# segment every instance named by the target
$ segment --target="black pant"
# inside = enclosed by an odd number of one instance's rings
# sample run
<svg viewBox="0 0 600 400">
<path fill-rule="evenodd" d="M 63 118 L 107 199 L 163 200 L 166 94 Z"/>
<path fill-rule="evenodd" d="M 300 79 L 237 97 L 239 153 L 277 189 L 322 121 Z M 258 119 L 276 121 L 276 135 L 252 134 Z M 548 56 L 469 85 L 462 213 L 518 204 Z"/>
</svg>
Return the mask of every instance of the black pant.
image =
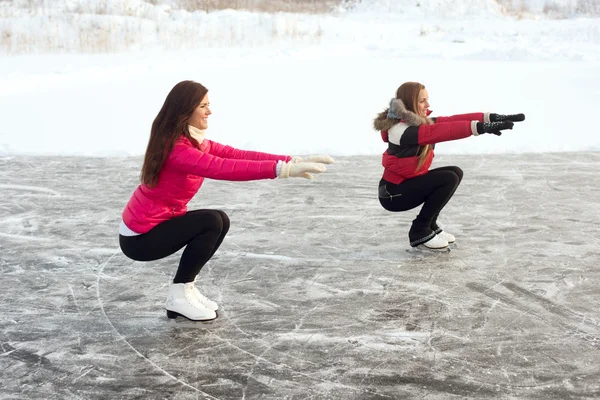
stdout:
<svg viewBox="0 0 600 400">
<path fill-rule="evenodd" d="M 451 166 L 433 169 L 423 175 L 404 181 L 397 185 L 381 179 L 379 189 L 379 199 L 381 204 L 386 210 L 396 212 L 409 210 L 423 204 L 420 212 L 414 221 L 409 234 L 411 243 L 425 237 L 430 236 L 431 232 L 440 230 L 436 222 L 440 212 L 451 198 L 462 180 L 463 172 L 459 167 Z"/>
<path fill-rule="evenodd" d="M 161 223 L 143 235 L 131 236 L 118 235 L 121 249 L 126 256 L 137 261 L 151 261 L 163 258 L 176 252 L 185 246 L 186 247 L 180 259 L 179 266 L 173 282 L 178 283 L 192 282 L 205 264 L 209 261 L 221 244 L 229 229 L 230 222 L 226 213 L 219 210 L 195 210 Z"/>
</svg>

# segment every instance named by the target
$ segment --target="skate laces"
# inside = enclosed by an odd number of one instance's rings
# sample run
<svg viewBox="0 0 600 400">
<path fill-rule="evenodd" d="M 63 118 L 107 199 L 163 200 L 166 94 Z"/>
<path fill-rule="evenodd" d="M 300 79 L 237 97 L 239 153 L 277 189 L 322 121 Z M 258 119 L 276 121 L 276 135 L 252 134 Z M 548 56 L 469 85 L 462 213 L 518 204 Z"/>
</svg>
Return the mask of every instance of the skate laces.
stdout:
<svg viewBox="0 0 600 400">
<path fill-rule="evenodd" d="M 200 300 L 203 301 L 209 301 L 209 299 L 196 288 L 196 293 Z"/>
<path fill-rule="evenodd" d="M 193 288 L 194 286 L 195 293 L 198 300 L 205 305 L 209 306 L 213 301 L 211 300 L 202 293 L 195 285 L 196 280 L 193 281 L 195 282 L 191 282 L 194 284 Z"/>
<path fill-rule="evenodd" d="M 196 294 L 199 301 L 199 302 L 208 307 L 211 306 L 212 300 L 211 300 L 203 294 L 196 288 L 195 289 Z"/>
<path fill-rule="evenodd" d="M 198 293 L 198 291 L 195 287 L 193 282 L 188 283 L 184 284 L 184 295 L 187 301 L 195 308 L 201 309 L 205 308 L 203 304 L 199 302 L 197 298 L 194 294 L 194 291 Z"/>
</svg>

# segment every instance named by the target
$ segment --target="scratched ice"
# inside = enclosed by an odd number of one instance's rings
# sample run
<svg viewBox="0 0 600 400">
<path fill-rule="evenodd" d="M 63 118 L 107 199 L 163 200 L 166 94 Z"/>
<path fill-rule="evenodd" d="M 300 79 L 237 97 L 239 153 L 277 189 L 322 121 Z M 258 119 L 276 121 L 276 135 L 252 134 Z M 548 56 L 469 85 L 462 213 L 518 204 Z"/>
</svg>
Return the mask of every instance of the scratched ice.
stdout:
<svg viewBox="0 0 600 400">
<path fill-rule="evenodd" d="M 0 368 L 2 379 L 0 398 L 57 399 L 143 398 L 148 399 L 314 399 L 592 398 L 600 396 L 600 271 L 599 182 L 600 152 L 436 157 L 436 165 L 457 164 L 465 170 L 464 181 L 440 220 L 458 238 L 458 246 L 447 255 L 408 252 L 407 229 L 414 212 L 391 214 L 381 208 L 374 193 L 381 171 L 378 156 L 339 157 L 326 174 L 313 181 L 296 180 L 241 183 L 208 181 L 191 208 L 218 207 L 230 214 L 232 228 L 221 249 L 200 274 L 202 288 L 222 306 L 221 316 L 215 324 L 192 328 L 169 324 L 163 309 L 167 288 L 175 270 L 177 256 L 150 263 L 132 262 L 118 250 L 116 232 L 121 210 L 136 183 L 141 158 L 4 157 L 0 159 L 0 315 Z"/>
</svg>

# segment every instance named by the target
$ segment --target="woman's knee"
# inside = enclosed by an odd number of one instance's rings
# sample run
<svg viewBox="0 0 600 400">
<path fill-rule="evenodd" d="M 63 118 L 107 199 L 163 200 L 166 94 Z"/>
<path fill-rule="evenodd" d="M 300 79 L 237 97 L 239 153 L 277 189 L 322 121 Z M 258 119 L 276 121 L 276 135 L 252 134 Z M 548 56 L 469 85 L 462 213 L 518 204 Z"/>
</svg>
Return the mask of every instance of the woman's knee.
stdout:
<svg viewBox="0 0 600 400">
<path fill-rule="evenodd" d="M 220 210 L 214 210 L 220 215 L 221 219 L 222 227 L 222 231 L 223 233 L 227 233 L 230 227 L 230 220 L 228 216 L 224 211 Z"/>
<path fill-rule="evenodd" d="M 450 174 L 455 175 L 457 178 L 459 184 L 463 177 L 463 173 L 462 169 L 456 166 L 447 166 L 445 167 L 437 168 L 429 172 L 437 177 L 440 173 L 443 176 L 447 176 Z"/>
<path fill-rule="evenodd" d="M 454 171 L 453 169 L 451 170 L 448 169 L 443 171 L 438 171 L 436 175 L 437 175 L 439 184 L 440 184 L 444 186 L 457 186 L 460 182 L 461 178 L 459 174 Z"/>
<path fill-rule="evenodd" d="M 207 214 L 205 219 L 200 223 L 212 231 L 216 231 L 219 235 L 223 231 L 224 223 L 222 215 L 216 210 L 210 210 Z"/>
<path fill-rule="evenodd" d="M 210 210 L 209 217 L 210 218 L 209 225 L 213 228 L 211 229 L 215 231 L 221 236 L 226 235 L 230 227 L 230 220 L 228 216 L 224 211 L 218 210 Z"/>
<path fill-rule="evenodd" d="M 456 175 L 458 179 L 458 182 L 459 184 L 463 177 L 463 173 L 462 169 L 456 166 L 454 166 L 444 167 L 444 171 L 449 172 L 450 172 Z"/>
<path fill-rule="evenodd" d="M 453 170 L 456 173 L 456 175 L 457 173 L 459 184 L 463 177 L 463 173 L 462 169 L 458 167 L 454 167 Z"/>
</svg>

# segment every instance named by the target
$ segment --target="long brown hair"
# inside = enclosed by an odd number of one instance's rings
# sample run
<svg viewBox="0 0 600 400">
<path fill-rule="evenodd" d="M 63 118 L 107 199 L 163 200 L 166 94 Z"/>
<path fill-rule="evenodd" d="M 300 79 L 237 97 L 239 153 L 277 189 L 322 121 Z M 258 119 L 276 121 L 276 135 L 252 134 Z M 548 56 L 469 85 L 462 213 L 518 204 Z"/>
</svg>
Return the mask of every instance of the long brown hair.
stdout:
<svg viewBox="0 0 600 400">
<path fill-rule="evenodd" d="M 190 135 L 188 129 L 188 123 L 194 111 L 209 90 L 199 83 L 190 80 L 180 82 L 173 87 L 167 96 L 163 105 L 153 122 L 141 172 L 141 182 L 149 187 L 153 187 L 157 184 L 160 172 L 177 139 L 183 134 L 194 143 L 198 143 Z"/>
<path fill-rule="evenodd" d="M 420 91 L 426 87 L 422 84 L 417 82 L 405 82 L 397 89 L 396 98 L 402 100 L 407 110 L 411 111 L 418 115 L 418 103 Z M 417 171 L 422 167 L 433 147 L 430 144 L 420 147 L 417 153 L 418 159 Z M 429 125 L 432 121 L 425 119 Z"/>
</svg>

